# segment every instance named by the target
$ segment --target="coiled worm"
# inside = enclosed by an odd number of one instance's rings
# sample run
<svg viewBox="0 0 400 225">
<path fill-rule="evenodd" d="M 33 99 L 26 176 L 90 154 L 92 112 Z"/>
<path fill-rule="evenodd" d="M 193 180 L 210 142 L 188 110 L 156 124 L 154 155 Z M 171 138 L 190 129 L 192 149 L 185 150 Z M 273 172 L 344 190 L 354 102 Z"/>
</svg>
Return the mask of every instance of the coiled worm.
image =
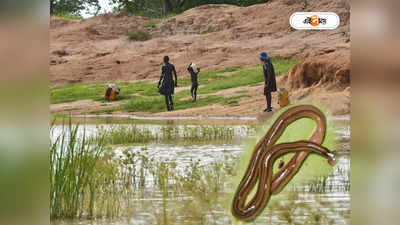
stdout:
<svg viewBox="0 0 400 225">
<path fill-rule="evenodd" d="M 321 145 L 325 137 L 326 125 L 326 119 L 323 113 L 317 108 L 311 105 L 300 105 L 289 109 L 279 116 L 265 135 L 256 145 L 253 152 L 247 169 L 235 193 L 232 204 L 232 213 L 238 220 L 250 220 L 257 216 L 263 209 L 266 205 L 271 195 L 279 193 L 297 172 L 302 163 L 310 152 L 316 153 L 328 158 L 328 162 L 333 166 L 336 162 L 336 158 L 334 153 Z M 316 129 L 310 139 L 293 142 L 275 144 L 288 125 L 297 120 L 306 117 L 313 119 L 317 124 Z M 283 155 L 291 152 L 295 153 L 291 160 L 285 165 L 275 174 L 273 174 L 273 166 L 276 159 Z M 255 186 L 258 180 L 257 189 L 254 197 L 247 202 L 248 195 Z"/>
</svg>

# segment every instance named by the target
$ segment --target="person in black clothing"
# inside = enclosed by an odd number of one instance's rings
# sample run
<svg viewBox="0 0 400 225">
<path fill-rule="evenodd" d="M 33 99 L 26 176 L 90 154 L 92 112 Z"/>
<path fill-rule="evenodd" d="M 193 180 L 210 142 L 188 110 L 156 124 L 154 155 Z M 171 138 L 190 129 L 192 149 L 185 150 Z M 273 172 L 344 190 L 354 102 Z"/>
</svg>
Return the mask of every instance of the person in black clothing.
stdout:
<svg viewBox="0 0 400 225">
<path fill-rule="evenodd" d="M 169 63 L 169 57 L 165 55 L 164 59 L 164 63 L 162 67 L 162 70 L 160 80 L 158 84 L 158 87 L 160 94 L 165 95 L 165 100 L 167 108 L 168 111 L 173 110 L 173 103 L 172 96 L 174 93 L 174 87 L 177 87 L 177 74 L 175 68 L 173 64 Z M 173 78 L 173 74 L 175 78 L 174 80 Z"/>
<path fill-rule="evenodd" d="M 263 63 L 264 81 L 264 94 L 266 97 L 267 104 L 267 108 L 263 111 L 266 112 L 270 112 L 272 111 L 271 102 L 271 92 L 275 92 L 277 91 L 275 73 L 274 68 L 268 55 L 265 51 L 260 54 L 260 59 Z"/>
<path fill-rule="evenodd" d="M 200 67 L 199 69 L 195 64 L 191 63 L 187 69 L 189 72 L 191 76 L 192 87 L 191 88 L 191 95 L 194 103 L 195 102 L 196 102 L 197 97 L 198 81 L 198 75 L 200 71 Z"/>
</svg>

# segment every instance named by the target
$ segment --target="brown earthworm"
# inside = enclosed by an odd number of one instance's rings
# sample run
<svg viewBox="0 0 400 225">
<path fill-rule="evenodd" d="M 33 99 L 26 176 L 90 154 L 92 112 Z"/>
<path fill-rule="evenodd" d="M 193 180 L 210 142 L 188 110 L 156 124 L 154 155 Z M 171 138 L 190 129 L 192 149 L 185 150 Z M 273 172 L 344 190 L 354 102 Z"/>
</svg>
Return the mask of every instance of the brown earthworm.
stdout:
<svg viewBox="0 0 400 225">
<path fill-rule="evenodd" d="M 252 219 L 258 215 L 266 205 L 271 195 L 279 193 L 283 188 L 292 178 L 296 173 L 308 154 L 314 152 L 328 158 L 328 162 L 333 165 L 336 161 L 335 154 L 321 145 L 325 137 L 326 123 L 326 119 L 323 113 L 316 107 L 309 105 L 300 105 L 289 109 L 279 116 L 265 135 L 256 145 L 253 152 L 247 169 L 236 191 L 232 204 L 232 213 L 237 219 L 244 220 L 248 220 Z M 286 128 L 289 124 L 301 118 L 309 117 L 317 122 L 317 126 L 315 132 L 307 142 L 305 140 L 294 142 L 275 144 Z M 296 153 L 288 163 L 274 175 L 272 174 L 273 170 L 273 164 L 278 157 L 291 152 Z M 251 190 L 255 187 L 258 179 L 257 191 L 253 198 L 247 203 L 246 201 Z"/>
</svg>

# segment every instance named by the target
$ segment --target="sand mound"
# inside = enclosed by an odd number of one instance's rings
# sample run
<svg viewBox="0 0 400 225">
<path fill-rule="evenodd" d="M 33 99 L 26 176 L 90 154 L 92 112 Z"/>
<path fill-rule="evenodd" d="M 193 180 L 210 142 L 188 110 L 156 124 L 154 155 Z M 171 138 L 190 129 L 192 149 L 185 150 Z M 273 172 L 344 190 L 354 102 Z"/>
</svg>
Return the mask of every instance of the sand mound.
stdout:
<svg viewBox="0 0 400 225">
<path fill-rule="evenodd" d="M 57 17 L 51 16 L 50 19 L 50 29 L 60 29 L 62 27 L 67 26 L 73 24 L 79 23 L 79 20 L 62 19 Z"/>
<path fill-rule="evenodd" d="M 323 87 L 327 89 L 335 89 L 340 90 L 350 86 L 350 55 L 349 51 L 341 51 L 325 54 L 307 54 L 301 59 L 300 63 L 295 66 L 282 78 L 284 85 L 290 90 L 307 88 L 312 87 Z"/>
<path fill-rule="evenodd" d="M 154 31 L 154 36 L 161 37 L 167 35 L 175 35 L 179 34 L 183 35 L 196 34 L 217 32 L 229 29 L 240 24 L 240 17 L 236 16 L 237 13 L 240 8 L 236 6 L 228 5 L 205 5 L 199 7 L 188 10 L 181 14 L 175 17 L 162 22 L 157 27 Z"/>
<path fill-rule="evenodd" d="M 283 87 L 289 90 L 290 96 L 290 100 L 293 102 L 304 101 L 319 102 L 328 107 L 332 114 L 338 115 L 343 114 L 348 114 L 350 110 L 351 95 L 350 90 L 350 51 L 335 51 L 331 52 L 327 52 L 316 52 L 304 55 L 300 61 L 300 63 L 295 66 L 286 74 L 277 79 L 278 85 L 279 88 Z"/>
<path fill-rule="evenodd" d="M 55 17 L 51 17 L 50 24 L 51 41 L 58 42 L 68 41 L 72 43 L 76 42 L 94 41 L 109 40 L 116 39 L 128 31 L 132 30 L 136 30 L 141 27 L 150 20 L 149 18 L 134 16 L 126 12 L 120 12 L 112 14 L 103 14 L 93 18 L 78 20 L 62 19 Z"/>
</svg>

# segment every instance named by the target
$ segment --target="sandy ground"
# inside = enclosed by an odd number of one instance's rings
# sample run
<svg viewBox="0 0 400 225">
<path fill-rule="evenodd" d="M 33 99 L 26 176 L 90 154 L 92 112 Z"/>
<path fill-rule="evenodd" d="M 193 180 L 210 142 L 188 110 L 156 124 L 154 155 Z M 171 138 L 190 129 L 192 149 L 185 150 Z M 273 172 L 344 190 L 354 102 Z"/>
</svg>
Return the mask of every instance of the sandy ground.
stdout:
<svg viewBox="0 0 400 225">
<path fill-rule="evenodd" d="M 350 9 L 349 0 L 309 0 L 305 9 L 303 0 L 273 0 L 268 3 L 244 8 L 228 5 L 207 5 L 195 8 L 167 20 L 163 20 L 154 27 L 145 26 L 151 19 L 130 15 L 126 13 L 108 14 L 85 20 L 65 20 L 51 17 L 50 26 L 50 81 L 52 87 L 70 83 L 91 82 L 110 82 L 148 80 L 154 81 L 159 79 L 161 62 L 163 55 L 169 55 L 178 72 L 178 76 L 189 76 L 186 70 L 188 64 L 193 61 L 204 71 L 216 70 L 232 66 L 253 66 L 259 63 L 257 56 L 260 51 L 267 51 L 272 56 L 280 56 L 285 58 L 300 59 L 300 64 L 278 79 L 278 87 L 289 88 L 292 102 L 308 99 L 325 103 L 336 114 L 345 114 L 349 112 L 350 98 Z M 215 105 L 198 108 L 161 113 L 157 115 L 196 115 L 235 116 L 264 115 L 260 111 L 265 108 L 265 100 L 262 94 L 262 86 L 224 90 L 217 94 L 228 96 L 242 89 L 248 90 L 253 97 L 240 100 L 238 105 L 222 106 Z M 338 13 L 342 22 L 338 29 L 330 31 L 299 31 L 291 29 L 287 17 L 292 13 L 299 11 L 328 11 Z M 72 114 L 80 114 L 109 107 L 100 102 L 86 101 L 73 102 L 50 106 L 51 113 L 64 113 L 68 109 L 73 109 Z M 150 32 L 153 39 L 143 42 L 129 42 L 124 34 L 128 31 L 142 30 Z M 217 32 L 200 34 L 211 27 Z"/>
</svg>

